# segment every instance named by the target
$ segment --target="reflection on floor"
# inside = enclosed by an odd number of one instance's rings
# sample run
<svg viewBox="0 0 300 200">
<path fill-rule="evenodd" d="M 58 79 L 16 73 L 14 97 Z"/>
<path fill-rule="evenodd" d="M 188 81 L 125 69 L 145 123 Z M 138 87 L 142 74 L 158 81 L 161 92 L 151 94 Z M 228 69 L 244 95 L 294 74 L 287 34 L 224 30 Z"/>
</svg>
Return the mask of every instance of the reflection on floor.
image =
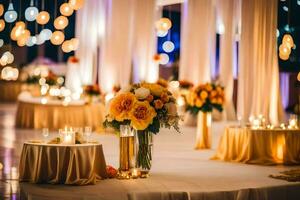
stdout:
<svg viewBox="0 0 300 200">
<path fill-rule="evenodd" d="M 22 183 L 18 184 L 18 164 L 23 142 L 30 139 L 38 139 L 42 138 L 41 132 L 32 130 L 19 130 L 14 128 L 14 121 L 16 105 L 0 104 L 0 162 L 2 163 L 0 173 L 0 200 L 7 199 L 49 200 L 58 197 L 63 200 L 72 199 L 92 200 L 97 199 L 128 199 L 128 193 L 136 192 L 179 191 L 185 191 L 198 192 L 236 190 L 244 188 L 269 187 L 294 184 L 279 180 L 269 178 L 268 174 L 276 174 L 280 171 L 293 168 L 294 167 L 276 166 L 260 166 L 221 162 L 208 160 L 213 154 L 215 150 L 197 151 L 193 150 L 195 132 L 195 128 L 182 127 L 183 134 L 179 134 L 172 131 L 163 130 L 161 134 L 155 137 L 154 153 L 152 173 L 150 179 L 142 179 L 126 181 L 122 181 L 113 179 L 101 181 L 96 185 L 78 187 L 61 185 L 55 185 Z M 94 139 L 99 140 L 103 145 L 105 155 L 107 163 L 116 167 L 118 166 L 118 139 L 113 135 L 99 135 L 93 134 Z M 225 124 L 219 122 L 213 124 L 213 146 L 216 146 Z"/>
</svg>

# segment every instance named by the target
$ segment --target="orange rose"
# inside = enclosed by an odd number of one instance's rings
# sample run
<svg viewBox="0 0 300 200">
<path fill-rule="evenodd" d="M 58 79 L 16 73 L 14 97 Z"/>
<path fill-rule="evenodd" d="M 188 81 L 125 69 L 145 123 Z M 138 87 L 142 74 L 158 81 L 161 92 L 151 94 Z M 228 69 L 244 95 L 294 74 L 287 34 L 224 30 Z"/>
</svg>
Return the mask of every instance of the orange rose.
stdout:
<svg viewBox="0 0 300 200">
<path fill-rule="evenodd" d="M 170 99 L 167 93 L 162 93 L 160 97 L 163 102 L 165 103 L 169 102 L 169 98 Z"/>
<path fill-rule="evenodd" d="M 146 99 L 148 102 L 152 102 L 154 98 L 152 95 L 148 95 Z"/>
<path fill-rule="evenodd" d="M 154 103 L 155 109 L 161 109 L 163 106 L 164 105 L 162 101 L 160 100 L 155 100 Z"/>
</svg>

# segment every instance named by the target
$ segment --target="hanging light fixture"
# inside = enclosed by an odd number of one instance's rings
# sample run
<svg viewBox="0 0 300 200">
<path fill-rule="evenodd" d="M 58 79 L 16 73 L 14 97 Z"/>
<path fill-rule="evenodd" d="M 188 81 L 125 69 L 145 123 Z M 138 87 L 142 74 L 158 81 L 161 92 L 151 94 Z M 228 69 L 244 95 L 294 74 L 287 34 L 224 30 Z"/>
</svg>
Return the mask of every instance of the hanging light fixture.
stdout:
<svg viewBox="0 0 300 200">
<path fill-rule="evenodd" d="M 167 31 L 172 27 L 172 23 L 170 19 L 168 18 L 162 18 L 158 20 L 155 24 L 157 30 L 160 31 Z"/>
<path fill-rule="evenodd" d="M 34 6 L 33 1 L 34 0 L 31 0 L 30 4 L 30 8 L 29 6 L 25 11 L 25 19 L 28 21 L 34 21 L 39 13 L 39 12 L 38 8 Z"/>
<path fill-rule="evenodd" d="M 53 33 L 50 40 L 51 40 L 51 43 L 55 45 L 59 45 L 63 43 L 65 36 L 63 32 L 59 31 L 57 31 L 53 32 Z"/>
<path fill-rule="evenodd" d="M 31 47 L 35 45 L 36 43 L 36 37 L 34 36 L 32 36 L 27 40 L 26 45 L 26 46 Z"/>
<path fill-rule="evenodd" d="M 49 29 L 44 29 L 40 32 L 40 36 L 46 41 L 46 40 L 50 40 L 52 35 L 52 31 Z"/>
<path fill-rule="evenodd" d="M 5 21 L 2 19 L 0 19 L 0 32 L 4 30 L 5 26 Z"/>
<path fill-rule="evenodd" d="M 71 41 L 73 48 L 72 50 L 74 51 L 78 49 L 79 45 L 79 39 L 77 38 L 73 38 L 69 41 Z"/>
<path fill-rule="evenodd" d="M 60 16 L 56 18 L 54 22 L 54 27 L 59 30 L 63 30 L 66 26 L 67 27 L 69 22 L 68 21 L 67 17 L 63 16 Z"/>
<path fill-rule="evenodd" d="M 171 41 L 165 41 L 162 46 L 162 47 L 165 52 L 169 53 L 173 51 L 174 51 L 175 47 L 174 43 Z"/>
<path fill-rule="evenodd" d="M 286 34 L 283 36 L 282 43 L 285 44 L 290 48 L 292 48 L 294 46 L 294 42 L 292 36 L 290 34 Z"/>
<path fill-rule="evenodd" d="M 4 8 L 3 4 L 0 4 L 0 16 L 2 16 L 4 12 Z"/>
<path fill-rule="evenodd" d="M 69 3 L 71 7 L 75 10 L 78 10 L 82 8 L 84 4 L 85 1 L 83 0 L 69 0 Z"/>
<path fill-rule="evenodd" d="M 290 49 L 289 46 L 288 46 L 284 43 L 283 43 L 279 46 L 279 50 L 280 54 L 285 55 L 290 55 L 291 51 L 291 47 Z"/>
<path fill-rule="evenodd" d="M 36 18 L 37 23 L 41 25 L 44 25 L 48 23 L 50 18 L 50 16 L 48 12 L 46 11 L 43 11 L 39 12 L 39 13 Z"/>
<path fill-rule="evenodd" d="M 60 13 L 65 16 L 70 16 L 72 15 L 74 10 L 73 10 L 72 6 L 68 3 L 63 3 L 60 7 Z"/>
<path fill-rule="evenodd" d="M 64 41 L 64 43 L 62 45 L 62 51 L 66 53 L 68 53 L 72 51 L 73 47 L 72 42 L 69 40 L 68 40 Z"/>
<path fill-rule="evenodd" d="M 8 9 L 5 13 L 4 18 L 6 22 L 10 23 L 14 22 L 17 18 L 18 15 L 16 11 L 14 10 L 13 5 L 12 3 L 9 3 L 9 5 Z"/>
</svg>

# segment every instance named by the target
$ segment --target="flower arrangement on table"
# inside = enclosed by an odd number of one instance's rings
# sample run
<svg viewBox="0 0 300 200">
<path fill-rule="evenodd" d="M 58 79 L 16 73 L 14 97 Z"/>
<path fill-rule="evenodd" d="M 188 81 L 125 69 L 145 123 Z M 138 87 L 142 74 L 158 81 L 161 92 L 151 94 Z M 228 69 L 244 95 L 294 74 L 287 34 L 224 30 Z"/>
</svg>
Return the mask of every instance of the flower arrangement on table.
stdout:
<svg viewBox="0 0 300 200">
<path fill-rule="evenodd" d="M 207 84 L 202 84 L 192 89 L 187 98 L 187 111 L 193 114 L 193 115 L 197 115 L 197 125 L 196 149 L 204 149 L 211 148 L 212 141 L 211 126 L 212 117 L 211 113 L 214 108 L 221 112 L 223 110 L 224 96 L 224 89 L 222 86 L 212 83 L 205 83 Z"/>
<path fill-rule="evenodd" d="M 59 77 L 50 70 L 49 69 L 48 75 L 44 77 L 40 76 L 42 75 L 39 75 L 35 76 L 37 75 L 28 76 L 26 80 L 26 83 L 29 84 L 39 84 L 39 82 L 41 78 L 45 78 L 45 83 L 49 85 L 50 86 L 56 85 L 57 84 L 57 80 Z"/>
<path fill-rule="evenodd" d="M 216 109 L 221 112 L 223 109 L 223 104 L 225 100 L 224 95 L 224 89 L 222 86 L 214 84 L 215 83 L 205 83 L 207 84 L 202 84 L 196 87 L 188 94 L 187 101 L 188 105 L 187 106 L 187 110 L 192 113 L 192 114 L 197 115 L 199 111 L 206 112 L 212 112 L 213 109 Z"/>
<path fill-rule="evenodd" d="M 177 113 L 176 101 L 172 94 L 165 88 L 156 83 L 142 83 L 138 84 L 135 84 L 125 89 L 123 89 L 113 98 L 109 104 L 108 114 L 104 123 L 105 127 L 113 127 L 117 132 L 120 131 L 120 125 L 128 125 L 137 131 L 137 136 L 139 143 L 137 158 L 137 166 L 146 170 L 150 170 L 152 157 L 150 144 L 152 140 L 152 135 L 158 133 L 161 127 L 171 128 L 172 127 L 179 132 L 179 117 Z"/>
<path fill-rule="evenodd" d="M 100 85 L 95 84 L 93 85 L 88 85 L 84 86 L 84 95 L 86 98 L 86 102 L 89 103 L 100 101 L 101 99 L 102 92 L 99 86 Z"/>
</svg>

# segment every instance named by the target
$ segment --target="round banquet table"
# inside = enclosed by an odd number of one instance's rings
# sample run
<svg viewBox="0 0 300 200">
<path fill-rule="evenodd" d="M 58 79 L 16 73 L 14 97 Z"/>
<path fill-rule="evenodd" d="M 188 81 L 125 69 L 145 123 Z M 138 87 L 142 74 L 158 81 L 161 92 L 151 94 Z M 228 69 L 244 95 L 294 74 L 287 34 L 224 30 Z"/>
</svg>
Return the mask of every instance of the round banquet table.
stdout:
<svg viewBox="0 0 300 200">
<path fill-rule="evenodd" d="M 296 164 L 300 164 L 300 130 L 296 129 L 292 130 L 293 129 L 256 129 L 236 127 L 227 127 L 224 132 L 220 140 L 217 152 L 212 159 L 222 160 L 225 161 L 240 162 L 252 164 L 270 165 L 279 164 L 285 164 L 289 165 Z"/>
<path fill-rule="evenodd" d="M 66 126 L 79 127 L 91 126 L 95 130 L 101 130 L 105 115 L 105 106 L 101 103 L 96 103 L 86 104 L 82 100 L 70 102 L 67 106 L 64 106 L 60 100 L 48 100 L 47 104 L 41 104 L 41 98 L 33 97 L 20 97 L 23 95 L 20 95 L 18 103 L 16 118 L 16 126 L 19 128 L 28 128 L 35 129 L 48 128 L 52 130 L 56 130 L 62 128 Z"/>
<path fill-rule="evenodd" d="M 21 92 L 23 83 L 16 81 L 0 81 L 0 102 L 13 102 L 17 101 L 18 96 Z"/>
<path fill-rule="evenodd" d="M 58 184 L 81 185 L 94 184 L 98 181 L 107 177 L 106 168 L 106 164 L 101 144 L 82 144 L 70 145 L 54 144 L 32 143 L 28 142 L 24 144 L 21 155 L 19 167 L 19 179 L 21 182 L 42 183 Z"/>
</svg>

